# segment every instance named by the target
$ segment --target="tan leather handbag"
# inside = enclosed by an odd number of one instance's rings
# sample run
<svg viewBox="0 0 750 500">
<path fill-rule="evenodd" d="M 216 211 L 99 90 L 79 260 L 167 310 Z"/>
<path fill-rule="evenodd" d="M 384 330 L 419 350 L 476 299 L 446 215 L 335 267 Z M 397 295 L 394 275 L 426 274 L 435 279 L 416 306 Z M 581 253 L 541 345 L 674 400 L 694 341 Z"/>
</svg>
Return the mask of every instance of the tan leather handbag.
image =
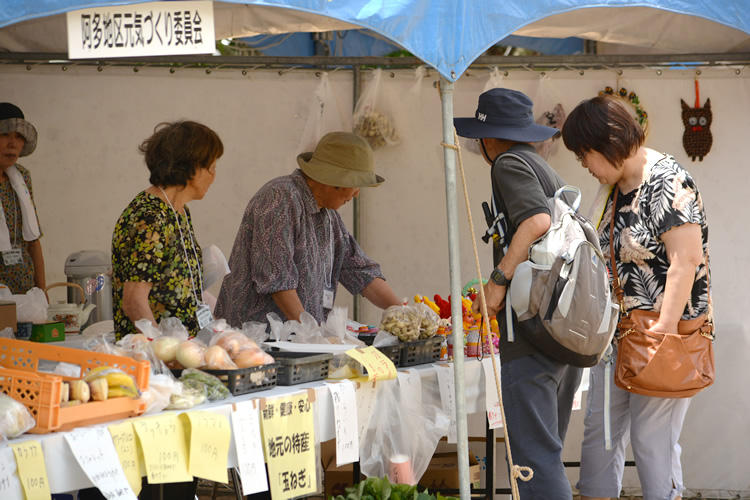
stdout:
<svg viewBox="0 0 750 500">
<path fill-rule="evenodd" d="M 660 333 L 651 331 L 649 327 L 659 319 L 659 312 L 639 310 L 626 311 L 624 305 L 624 292 L 620 286 L 614 254 L 614 211 L 619 190 L 615 188 L 610 234 L 610 260 L 613 276 L 613 287 L 621 308 L 621 315 L 616 336 L 618 347 L 614 381 L 617 386 L 630 392 L 648 396 L 668 398 L 690 397 L 713 383 L 715 376 L 713 345 L 713 324 L 705 314 L 690 320 L 679 320 L 678 333 Z"/>
</svg>

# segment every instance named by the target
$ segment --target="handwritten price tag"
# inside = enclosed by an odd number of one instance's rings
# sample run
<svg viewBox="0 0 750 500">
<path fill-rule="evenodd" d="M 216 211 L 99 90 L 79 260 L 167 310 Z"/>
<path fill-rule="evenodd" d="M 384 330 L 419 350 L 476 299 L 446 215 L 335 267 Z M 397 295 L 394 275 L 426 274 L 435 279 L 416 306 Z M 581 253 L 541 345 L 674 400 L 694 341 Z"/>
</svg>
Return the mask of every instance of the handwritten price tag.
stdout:
<svg viewBox="0 0 750 500">
<path fill-rule="evenodd" d="M 110 434 L 105 427 L 96 427 L 90 428 L 85 427 L 76 429 L 63 435 L 79 465 L 91 482 L 99 489 L 103 496 L 109 500 L 136 500 L 136 496 L 131 488 L 120 464 L 119 459 Z"/>
<path fill-rule="evenodd" d="M 231 414 L 233 432 L 243 496 L 268 491 L 268 483 L 265 471 L 265 461 L 263 453 L 263 446 L 261 438 L 259 414 L 256 404 L 258 400 L 243 401 L 233 404 L 233 410 Z"/>
<path fill-rule="evenodd" d="M 191 411 L 178 416 L 189 431 L 190 440 L 189 451 L 189 471 L 191 475 L 222 483 L 228 483 L 227 471 L 228 453 L 231 435 L 229 421 L 224 415 L 203 411 Z"/>
<path fill-rule="evenodd" d="M 334 412 L 334 418 L 336 441 L 336 465 L 339 466 L 357 461 L 359 458 L 359 447 L 357 421 L 357 404 L 354 385 L 351 381 L 344 381 L 340 383 L 327 384 L 332 397 Z"/>
<path fill-rule="evenodd" d="M 497 392 L 497 386 L 495 380 L 494 371 L 491 358 L 487 357 L 482 360 L 482 365 L 485 377 L 485 399 L 489 428 L 492 429 L 503 427 L 501 409 Z M 496 359 L 499 367 L 499 359 L 496 354 Z"/>
<path fill-rule="evenodd" d="M 145 418 L 139 418 L 132 422 L 142 450 L 147 474 L 148 482 L 152 484 L 192 481 L 192 475 L 188 472 L 186 435 L 183 424 L 175 414 Z"/>
<path fill-rule="evenodd" d="M 449 427 L 447 439 L 449 443 L 456 443 L 457 439 L 456 420 L 455 387 L 454 373 L 452 364 L 440 364 L 436 367 L 441 400 L 443 409 L 448 413 L 451 419 L 451 423 Z"/>
<path fill-rule="evenodd" d="M 367 380 L 371 381 L 395 379 L 397 375 L 397 371 L 395 366 L 391 360 L 376 348 L 373 345 L 368 347 L 351 349 L 344 353 L 362 364 L 367 370 Z"/>
<path fill-rule="evenodd" d="M 0 498 L 6 499 L 19 498 L 23 497 L 22 487 L 16 472 L 17 468 L 13 451 L 10 447 L 4 446 L 0 448 Z"/>
<path fill-rule="evenodd" d="M 131 488 L 136 495 L 140 493 L 142 481 L 141 480 L 142 474 L 145 470 L 143 462 L 139 457 L 136 441 L 136 436 L 131 422 L 122 422 L 124 423 L 110 425 L 108 429 L 124 473 Z"/>
<path fill-rule="evenodd" d="M 41 446 L 38 441 L 26 441 L 21 443 L 11 445 L 16 460 L 17 468 L 17 472 L 22 484 L 26 500 L 48 500 L 51 496 L 44 458 Z"/>
</svg>

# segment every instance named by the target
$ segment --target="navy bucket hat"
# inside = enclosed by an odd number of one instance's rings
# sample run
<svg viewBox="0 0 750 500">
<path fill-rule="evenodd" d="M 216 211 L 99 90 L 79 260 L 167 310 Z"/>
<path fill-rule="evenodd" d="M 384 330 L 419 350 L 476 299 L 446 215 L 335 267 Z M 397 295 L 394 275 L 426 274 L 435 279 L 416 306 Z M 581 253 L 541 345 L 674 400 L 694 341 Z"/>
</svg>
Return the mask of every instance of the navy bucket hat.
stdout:
<svg viewBox="0 0 750 500">
<path fill-rule="evenodd" d="M 537 124 L 534 120 L 532 112 L 532 100 L 522 92 L 510 89 L 500 88 L 494 88 L 483 93 L 479 96 L 477 109 L 474 118 L 454 118 L 454 125 L 459 136 L 470 138 L 495 138 L 523 142 L 540 142 L 559 134 L 558 129 Z"/>
</svg>

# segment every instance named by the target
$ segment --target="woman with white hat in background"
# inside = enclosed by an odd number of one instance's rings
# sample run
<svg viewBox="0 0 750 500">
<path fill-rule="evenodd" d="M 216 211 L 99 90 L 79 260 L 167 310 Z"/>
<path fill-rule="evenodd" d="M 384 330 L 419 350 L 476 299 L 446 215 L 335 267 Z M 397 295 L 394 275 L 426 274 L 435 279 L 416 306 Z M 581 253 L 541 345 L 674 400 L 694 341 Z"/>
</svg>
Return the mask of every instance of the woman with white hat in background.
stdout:
<svg viewBox="0 0 750 500">
<path fill-rule="evenodd" d="M 46 286 L 44 260 L 40 242 L 41 232 L 33 196 L 30 172 L 17 162 L 20 157 L 28 156 L 35 150 L 37 141 L 37 132 L 33 125 L 26 120 L 20 108 L 8 102 L 2 102 L 0 106 L 0 168 L 3 172 L 0 176 L 0 198 L 1 202 L 0 219 L 0 283 L 4 284 L 15 294 L 22 294 L 35 286 L 44 290 Z"/>
</svg>

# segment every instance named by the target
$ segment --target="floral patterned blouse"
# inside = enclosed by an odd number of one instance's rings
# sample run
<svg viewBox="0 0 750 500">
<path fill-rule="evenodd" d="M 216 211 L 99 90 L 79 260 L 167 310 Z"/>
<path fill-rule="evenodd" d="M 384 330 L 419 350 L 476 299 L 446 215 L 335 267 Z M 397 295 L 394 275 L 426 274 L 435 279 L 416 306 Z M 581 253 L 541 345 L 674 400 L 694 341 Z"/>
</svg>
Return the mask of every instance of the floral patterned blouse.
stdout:
<svg viewBox="0 0 750 500">
<path fill-rule="evenodd" d="M 34 279 L 34 266 L 26 244 L 19 244 L 22 251 L 22 263 L 15 265 L 6 266 L 0 257 L 0 282 L 8 286 L 13 294 L 23 294 L 35 286 Z M 0 180 L 0 199 L 6 217 L 6 221 L 10 235 L 11 242 L 23 243 L 23 230 L 20 204 L 9 180 Z M 32 198 L 34 204 L 31 178 L 28 170 L 19 164 L 14 165 L 21 174 Z"/>
<path fill-rule="evenodd" d="M 125 282 L 150 282 L 152 286 L 149 296 L 149 305 L 157 322 L 166 317 L 173 316 L 179 318 L 192 337 L 197 333 L 196 298 L 201 299 L 202 251 L 196 240 L 189 210 L 185 206 L 185 213 L 179 216 L 179 222 L 184 238 L 181 237 L 174 211 L 158 197 L 144 191 L 138 194 L 122 213 L 115 226 L 112 241 L 113 293 L 113 306 L 115 330 L 118 339 L 129 333 L 138 333 L 135 327 L 123 310 L 123 286 Z M 195 243 L 194 254 L 189 234 Z"/>
<path fill-rule="evenodd" d="M 687 223 L 697 224 L 701 227 L 703 254 L 708 257 L 708 229 L 702 200 L 696 184 L 690 175 L 672 156 L 663 155 L 651 168 L 647 178 L 640 187 L 628 193 L 619 193 L 616 210 L 614 236 L 617 270 L 625 295 L 624 300 L 627 310 L 641 309 L 659 312 L 663 301 L 669 261 L 661 235 L 672 228 Z M 690 298 L 681 319 L 691 319 L 709 311 L 707 270 L 705 260 L 697 268 Z M 604 255 L 609 255 L 609 235 L 613 196 L 611 192 L 598 229 L 601 247 Z"/>
</svg>

